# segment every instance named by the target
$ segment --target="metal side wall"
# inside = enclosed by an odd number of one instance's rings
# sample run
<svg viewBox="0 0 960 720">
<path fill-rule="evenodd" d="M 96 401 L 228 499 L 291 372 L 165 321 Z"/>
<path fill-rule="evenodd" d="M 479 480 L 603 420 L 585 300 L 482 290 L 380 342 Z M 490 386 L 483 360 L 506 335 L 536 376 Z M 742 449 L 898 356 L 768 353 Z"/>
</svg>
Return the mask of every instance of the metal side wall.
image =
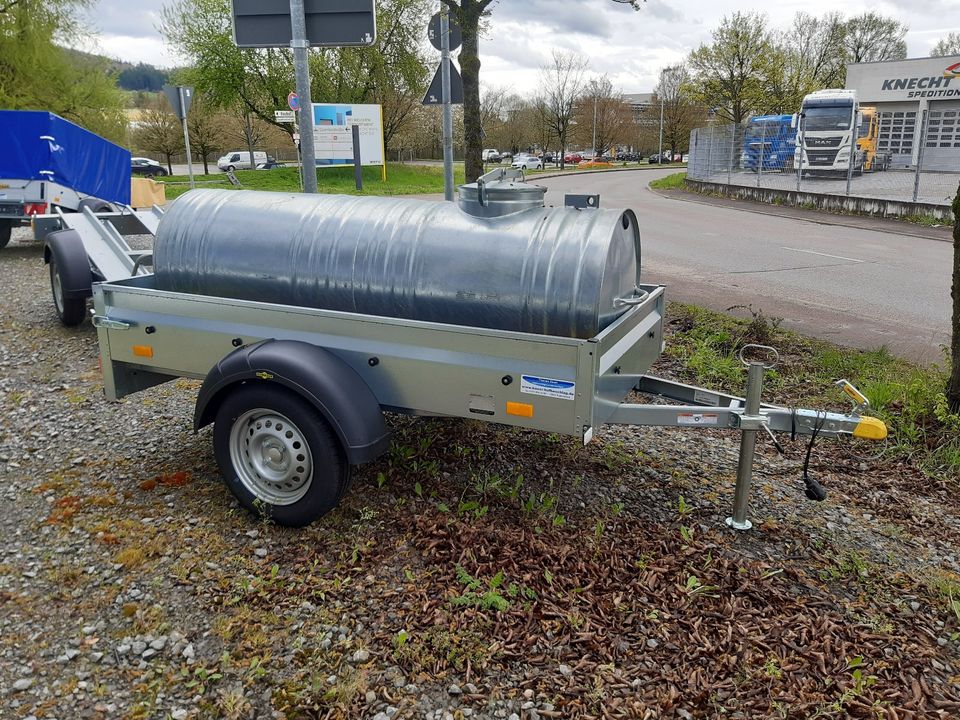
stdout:
<svg viewBox="0 0 960 720">
<path fill-rule="evenodd" d="M 177 376 L 202 378 L 217 362 L 236 348 L 267 338 L 298 340 L 329 349 L 362 376 L 385 409 L 486 420 L 584 437 L 591 427 L 597 342 L 584 340 L 475 328 L 153 290 L 153 276 L 95 285 L 94 297 L 107 397 L 112 400 Z M 608 330 L 612 330 L 638 314 L 634 307 Z"/>
</svg>

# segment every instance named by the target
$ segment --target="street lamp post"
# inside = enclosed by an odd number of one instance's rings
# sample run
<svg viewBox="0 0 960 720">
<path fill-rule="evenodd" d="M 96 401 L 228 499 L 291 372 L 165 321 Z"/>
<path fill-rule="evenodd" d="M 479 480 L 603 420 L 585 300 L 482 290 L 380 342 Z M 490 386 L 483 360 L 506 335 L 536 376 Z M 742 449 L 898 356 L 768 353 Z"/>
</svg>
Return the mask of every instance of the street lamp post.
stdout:
<svg viewBox="0 0 960 720">
<path fill-rule="evenodd" d="M 664 110 L 664 104 L 662 96 L 660 98 L 660 115 L 659 138 L 658 163 L 662 163 L 662 159 L 663 151 L 662 153 L 663 143 L 663 132 Z"/>
<path fill-rule="evenodd" d="M 596 135 L 597 113 L 597 96 L 595 92 L 594 97 L 594 105 L 593 124 L 593 128 L 592 151 L 596 160 Z"/>
</svg>

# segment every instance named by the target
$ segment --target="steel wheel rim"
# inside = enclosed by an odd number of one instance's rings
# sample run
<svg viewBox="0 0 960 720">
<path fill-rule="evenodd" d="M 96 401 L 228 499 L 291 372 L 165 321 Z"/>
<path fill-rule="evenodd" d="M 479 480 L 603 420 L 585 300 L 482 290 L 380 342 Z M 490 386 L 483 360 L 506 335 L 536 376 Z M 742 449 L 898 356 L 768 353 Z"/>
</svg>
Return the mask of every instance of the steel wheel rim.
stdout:
<svg viewBox="0 0 960 720">
<path fill-rule="evenodd" d="M 58 311 L 62 312 L 63 308 L 63 296 L 62 285 L 59 272 L 55 262 L 51 266 L 52 286 L 54 302 Z"/>
<path fill-rule="evenodd" d="M 261 501 L 278 506 L 292 505 L 304 497 L 312 484 L 313 470 L 312 454 L 302 431 L 285 416 L 273 410 L 257 408 L 243 413 L 232 425 L 230 439 L 230 449 L 231 461 L 237 477 L 246 489 Z"/>
</svg>

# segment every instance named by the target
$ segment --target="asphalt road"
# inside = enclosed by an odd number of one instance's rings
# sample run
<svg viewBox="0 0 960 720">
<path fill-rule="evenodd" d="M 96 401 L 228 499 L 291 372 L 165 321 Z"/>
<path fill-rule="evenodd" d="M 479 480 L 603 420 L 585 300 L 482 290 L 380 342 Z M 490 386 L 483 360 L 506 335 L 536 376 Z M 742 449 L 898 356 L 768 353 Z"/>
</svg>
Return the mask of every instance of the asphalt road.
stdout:
<svg viewBox="0 0 960 720">
<path fill-rule="evenodd" d="M 637 213 L 642 239 L 642 277 L 645 282 L 667 285 L 667 298 L 724 310 L 736 305 L 751 305 L 767 314 L 784 318 L 784 325 L 812 336 L 855 347 L 870 348 L 886 345 L 893 353 L 916 361 L 932 362 L 944 359 L 941 347 L 949 342 L 952 244 L 883 231 L 828 225 L 663 197 L 647 188 L 648 181 L 673 171 L 650 170 L 560 177 L 534 180 L 548 188 L 547 204 L 562 205 L 564 193 L 600 193 L 602 207 L 629 207 Z"/>
</svg>

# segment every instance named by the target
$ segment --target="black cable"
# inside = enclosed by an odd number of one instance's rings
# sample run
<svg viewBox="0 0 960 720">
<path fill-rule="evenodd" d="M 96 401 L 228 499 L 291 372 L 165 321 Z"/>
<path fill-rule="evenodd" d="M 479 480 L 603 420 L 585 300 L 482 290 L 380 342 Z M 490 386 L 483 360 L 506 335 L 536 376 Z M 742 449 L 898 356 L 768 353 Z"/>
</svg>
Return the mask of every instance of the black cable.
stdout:
<svg viewBox="0 0 960 720">
<path fill-rule="evenodd" d="M 812 500 L 819 501 L 826 499 L 827 495 L 826 489 L 818 482 L 809 476 L 809 465 L 813 448 L 820 432 L 827 419 L 827 414 L 825 411 L 821 419 L 820 411 L 817 411 L 816 418 L 810 440 L 807 449 L 803 466 L 803 481 L 805 485 L 805 493 L 808 498 Z"/>
</svg>

